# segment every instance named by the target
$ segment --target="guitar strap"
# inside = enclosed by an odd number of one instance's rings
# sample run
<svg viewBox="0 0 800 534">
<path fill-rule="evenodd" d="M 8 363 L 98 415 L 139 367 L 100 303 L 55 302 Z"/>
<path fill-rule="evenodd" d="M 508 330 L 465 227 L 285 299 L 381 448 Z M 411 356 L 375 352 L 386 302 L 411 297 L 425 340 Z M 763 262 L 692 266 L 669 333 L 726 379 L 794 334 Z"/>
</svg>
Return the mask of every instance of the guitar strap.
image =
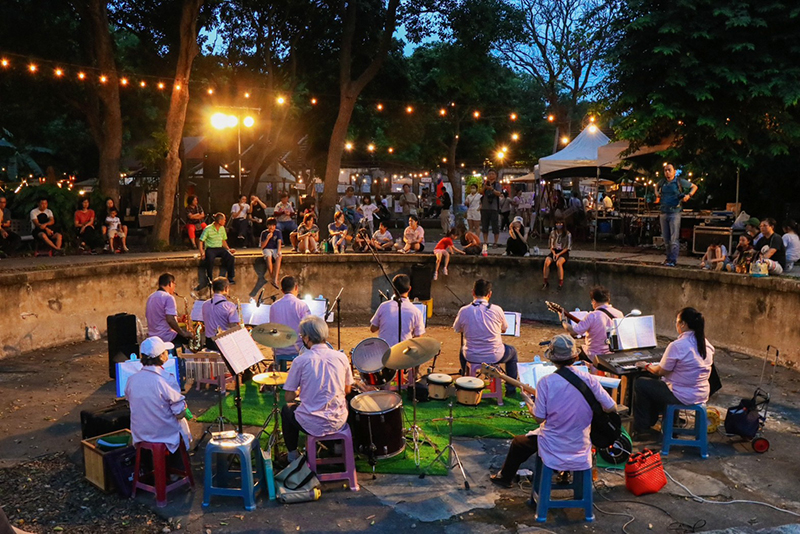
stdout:
<svg viewBox="0 0 800 534">
<path fill-rule="evenodd" d="M 593 393 L 582 379 L 581 379 L 573 372 L 564 367 L 560 367 L 555 373 L 562 377 L 577 389 L 583 396 L 589 405 L 593 413 L 596 414 L 603 411 L 603 409 Z"/>
</svg>

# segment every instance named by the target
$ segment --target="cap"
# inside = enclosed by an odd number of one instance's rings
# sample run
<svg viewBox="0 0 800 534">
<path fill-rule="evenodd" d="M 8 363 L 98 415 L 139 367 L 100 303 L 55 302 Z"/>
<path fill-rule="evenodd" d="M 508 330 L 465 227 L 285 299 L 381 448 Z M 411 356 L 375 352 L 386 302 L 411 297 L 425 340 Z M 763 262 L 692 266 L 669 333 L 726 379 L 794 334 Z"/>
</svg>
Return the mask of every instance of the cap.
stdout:
<svg viewBox="0 0 800 534">
<path fill-rule="evenodd" d="M 517 223 L 523 224 L 523 218 L 520 216 L 516 216 L 515 218 L 514 216 L 513 222 L 515 223 L 519 222 Z"/>
<path fill-rule="evenodd" d="M 160 356 L 163 352 L 174 348 L 173 343 L 162 341 L 157 335 L 146 339 L 140 344 L 140 355 L 148 357 L 155 357 Z"/>
<path fill-rule="evenodd" d="M 759 219 L 755 217 L 752 217 L 744 224 L 749 225 L 756 227 L 759 227 L 760 223 Z"/>
<path fill-rule="evenodd" d="M 552 361 L 557 362 L 571 360 L 575 355 L 575 343 L 572 337 L 566 334 L 559 334 L 551 339 L 550 344 L 544 355 Z"/>
</svg>

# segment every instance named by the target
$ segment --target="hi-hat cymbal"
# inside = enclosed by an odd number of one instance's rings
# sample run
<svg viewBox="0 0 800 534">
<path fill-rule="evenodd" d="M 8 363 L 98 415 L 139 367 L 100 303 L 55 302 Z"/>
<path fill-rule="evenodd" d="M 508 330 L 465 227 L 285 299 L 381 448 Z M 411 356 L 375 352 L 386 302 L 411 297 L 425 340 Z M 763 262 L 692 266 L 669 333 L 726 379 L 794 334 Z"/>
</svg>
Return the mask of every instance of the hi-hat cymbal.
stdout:
<svg viewBox="0 0 800 534">
<path fill-rule="evenodd" d="M 421 365 L 435 357 L 441 351 L 441 342 L 429 337 L 409 339 L 393 346 L 384 353 L 382 360 L 383 366 L 390 369 L 399 370 L 408 369 Z"/>
<path fill-rule="evenodd" d="M 255 341 L 265 346 L 272 348 L 285 348 L 294 345 L 297 340 L 297 332 L 288 326 L 276 323 L 265 323 L 254 327 L 251 331 L 251 335 Z"/>
<path fill-rule="evenodd" d="M 289 373 L 283 372 L 267 372 L 263 373 L 257 374 L 252 377 L 252 381 L 261 385 L 274 386 L 284 385 L 286 382 Z"/>
</svg>

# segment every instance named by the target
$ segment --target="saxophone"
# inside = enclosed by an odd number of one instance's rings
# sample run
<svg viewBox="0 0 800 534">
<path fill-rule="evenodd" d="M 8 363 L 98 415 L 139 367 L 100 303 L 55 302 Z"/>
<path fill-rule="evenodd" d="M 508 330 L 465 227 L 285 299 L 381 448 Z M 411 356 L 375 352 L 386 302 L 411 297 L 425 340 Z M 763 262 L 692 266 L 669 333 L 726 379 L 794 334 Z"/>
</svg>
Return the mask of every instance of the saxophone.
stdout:
<svg viewBox="0 0 800 534">
<path fill-rule="evenodd" d="M 185 312 L 187 329 L 191 335 L 188 343 L 188 347 L 191 352 L 196 353 L 202 351 L 205 346 L 205 340 L 204 325 L 199 323 L 195 324 L 192 320 L 188 304 L 188 299 L 183 296 Z"/>
</svg>

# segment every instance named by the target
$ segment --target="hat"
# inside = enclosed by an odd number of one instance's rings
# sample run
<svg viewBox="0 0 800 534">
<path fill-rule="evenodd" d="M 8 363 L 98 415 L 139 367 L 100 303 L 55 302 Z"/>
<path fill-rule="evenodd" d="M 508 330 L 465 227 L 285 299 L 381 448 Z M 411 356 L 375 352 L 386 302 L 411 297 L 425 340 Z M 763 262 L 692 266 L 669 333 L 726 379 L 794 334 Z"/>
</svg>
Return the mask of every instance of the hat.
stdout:
<svg viewBox="0 0 800 534">
<path fill-rule="evenodd" d="M 158 337 L 154 336 L 146 339 L 140 344 L 140 354 L 144 357 L 150 357 L 152 358 L 160 356 L 163 352 L 175 348 L 172 343 L 163 341 Z"/>
<path fill-rule="evenodd" d="M 551 339 L 548 349 L 545 352 L 545 356 L 553 362 L 558 362 L 570 360 L 575 357 L 575 343 L 572 337 L 566 334 L 559 334 Z"/>
<path fill-rule="evenodd" d="M 523 218 L 520 216 L 515 216 L 513 220 L 514 223 L 518 223 L 523 224 Z"/>
<path fill-rule="evenodd" d="M 754 217 L 751 217 L 751 218 L 747 220 L 745 224 L 750 225 L 755 227 L 759 227 L 760 223 L 759 219 Z"/>
</svg>

